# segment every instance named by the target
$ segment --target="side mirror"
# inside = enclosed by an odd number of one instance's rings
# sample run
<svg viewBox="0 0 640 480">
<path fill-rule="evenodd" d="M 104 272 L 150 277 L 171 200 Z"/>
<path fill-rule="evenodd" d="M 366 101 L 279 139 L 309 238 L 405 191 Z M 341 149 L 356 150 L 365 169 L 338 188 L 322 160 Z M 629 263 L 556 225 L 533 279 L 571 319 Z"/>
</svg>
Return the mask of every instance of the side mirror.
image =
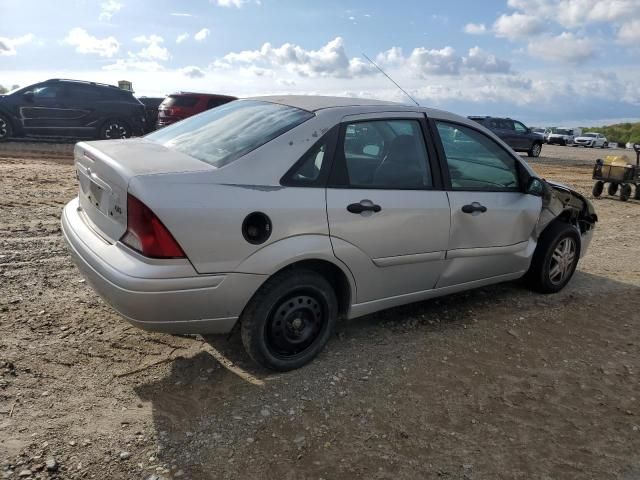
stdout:
<svg viewBox="0 0 640 480">
<path fill-rule="evenodd" d="M 545 193 L 545 185 L 543 181 L 535 177 L 531 177 L 528 182 L 527 188 L 526 189 L 526 193 L 534 196 L 543 197 Z"/>
</svg>

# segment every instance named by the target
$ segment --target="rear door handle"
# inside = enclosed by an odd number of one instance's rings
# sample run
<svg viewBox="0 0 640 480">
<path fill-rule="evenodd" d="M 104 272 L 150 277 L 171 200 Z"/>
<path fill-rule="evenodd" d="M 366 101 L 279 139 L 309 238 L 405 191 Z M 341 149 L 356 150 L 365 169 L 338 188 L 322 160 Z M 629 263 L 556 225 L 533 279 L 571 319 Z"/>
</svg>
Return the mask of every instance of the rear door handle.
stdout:
<svg viewBox="0 0 640 480">
<path fill-rule="evenodd" d="M 463 206 L 461 210 L 465 213 L 470 214 L 477 212 L 484 213 L 487 211 L 487 207 L 484 206 L 477 202 L 472 202 L 474 203 L 468 204 Z"/>
<path fill-rule="evenodd" d="M 360 214 L 364 212 L 369 211 L 376 213 L 381 211 L 381 206 L 372 203 L 368 201 L 363 201 L 359 203 L 353 203 L 347 206 L 347 210 L 351 213 Z"/>
</svg>

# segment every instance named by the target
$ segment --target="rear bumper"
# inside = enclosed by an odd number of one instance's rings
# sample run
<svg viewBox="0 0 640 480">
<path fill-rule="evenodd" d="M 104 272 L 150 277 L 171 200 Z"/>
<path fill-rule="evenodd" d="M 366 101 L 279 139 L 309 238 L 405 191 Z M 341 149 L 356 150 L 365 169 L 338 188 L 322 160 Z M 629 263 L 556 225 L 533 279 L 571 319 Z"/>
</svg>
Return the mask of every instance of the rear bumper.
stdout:
<svg viewBox="0 0 640 480">
<path fill-rule="evenodd" d="M 247 302 L 266 278 L 262 275 L 232 273 L 215 275 L 199 275 L 187 260 L 157 260 L 144 258 L 119 242 L 111 244 L 98 235 L 85 221 L 77 197 L 64 207 L 61 221 L 63 234 L 74 262 L 95 291 L 122 316 L 135 326 L 146 330 L 173 333 L 196 333 L 209 334 L 228 333 L 234 326 Z"/>
</svg>

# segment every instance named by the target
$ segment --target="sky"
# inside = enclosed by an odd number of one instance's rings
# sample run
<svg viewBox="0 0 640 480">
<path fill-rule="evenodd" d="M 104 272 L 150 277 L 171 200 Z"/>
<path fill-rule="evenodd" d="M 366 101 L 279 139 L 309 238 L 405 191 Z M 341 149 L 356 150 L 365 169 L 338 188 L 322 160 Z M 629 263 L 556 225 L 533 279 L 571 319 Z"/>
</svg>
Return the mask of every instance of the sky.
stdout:
<svg viewBox="0 0 640 480">
<path fill-rule="evenodd" d="M 465 115 L 509 116 L 536 126 L 592 126 L 627 120 L 640 120 L 640 0 L 367 0 L 324 0 L 320 3 L 300 0 L 91 0 L 0 0 L 0 85 L 28 85 L 50 78 L 72 78 L 114 84 L 123 79 L 132 81 L 136 95 L 159 96 L 178 91 L 197 91 L 246 96 L 273 94 L 316 94 L 369 97 L 406 103 L 410 100 L 363 57 L 368 55 L 421 104 Z"/>
</svg>

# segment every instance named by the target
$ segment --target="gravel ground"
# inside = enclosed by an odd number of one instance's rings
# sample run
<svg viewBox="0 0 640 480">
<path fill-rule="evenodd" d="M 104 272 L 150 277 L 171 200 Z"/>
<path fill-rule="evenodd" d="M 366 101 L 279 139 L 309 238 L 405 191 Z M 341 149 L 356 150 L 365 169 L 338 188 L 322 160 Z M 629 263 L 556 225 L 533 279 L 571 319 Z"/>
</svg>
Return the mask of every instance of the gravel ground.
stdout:
<svg viewBox="0 0 640 480">
<path fill-rule="evenodd" d="M 65 251 L 59 228 L 60 210 L 77 192 L 68 145 L 0 144 L 0 478 L 195 479 L 327 479 L 498 479 L 640 479 L 640 228 L 640 202 L 594 199 L 600 222 L 590 250 L 571 284 L 560 295 L 534 295 L 518 283 L 509 283 L 386 311 L 341 325 L 327 349 L 308 367 L 285 374 L 269 373 L 250 364 L 237 337 L 229 339 L 173 336 L 139 331 L 122 320 L 86 286 Z M 567 183 L 591 198 L 591 164 L 604 152 L 564 147 L 544 147 L 544 157 L 531 163 L 541 176 Z"/>
</svg>

